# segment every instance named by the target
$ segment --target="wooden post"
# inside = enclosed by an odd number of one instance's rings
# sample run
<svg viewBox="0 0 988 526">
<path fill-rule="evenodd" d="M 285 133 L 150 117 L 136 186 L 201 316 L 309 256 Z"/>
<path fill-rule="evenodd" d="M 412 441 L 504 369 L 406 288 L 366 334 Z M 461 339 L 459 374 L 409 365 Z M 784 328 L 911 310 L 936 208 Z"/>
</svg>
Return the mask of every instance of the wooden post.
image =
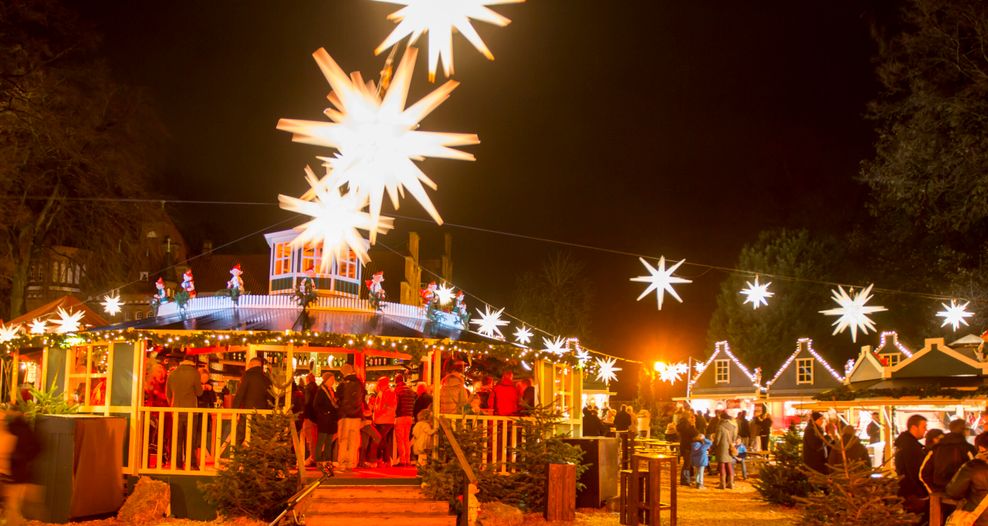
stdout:
<svg viewBox="0 0 988 526">
<path fill-rule="evenodd" d="M 544 516 L 547 521 L 564 521 L 571 522 L 575 520 L 576 497 L 576 466 L 572 464 L 548 464 L 548 470 L 546 500 L 546 510 Z"/>
</svg>

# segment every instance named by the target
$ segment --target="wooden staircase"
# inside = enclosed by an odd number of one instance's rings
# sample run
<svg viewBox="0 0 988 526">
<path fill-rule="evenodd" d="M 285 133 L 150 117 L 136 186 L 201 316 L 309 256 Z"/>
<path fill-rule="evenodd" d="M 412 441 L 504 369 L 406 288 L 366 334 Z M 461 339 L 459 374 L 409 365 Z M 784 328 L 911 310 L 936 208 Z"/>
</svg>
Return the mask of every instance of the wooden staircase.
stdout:
<svg viewBox="0 0 988 526">
<path fill-rule="evenodd" d="M 458 517 L 449 513 L 448 502 L 427 500 L 416 481 L 414 485 L 323 485 L 305 500 L 305 526 L 379 526 L 386 525 L 393 520 L 396 526 L 456 526 Z"/>
</svg>

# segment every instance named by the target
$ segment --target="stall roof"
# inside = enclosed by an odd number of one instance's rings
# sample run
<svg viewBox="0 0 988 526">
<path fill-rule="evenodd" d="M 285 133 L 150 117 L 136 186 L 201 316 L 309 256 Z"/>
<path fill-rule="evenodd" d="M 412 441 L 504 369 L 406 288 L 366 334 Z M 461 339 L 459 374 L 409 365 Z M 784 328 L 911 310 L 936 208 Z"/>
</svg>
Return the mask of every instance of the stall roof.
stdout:
<svg viewBox="0 0 988 526">
<path fill-rule="evenodd" d="M 105 325 L 109 322 L 95 310 L 74 296 L 66 295 L 30 311 L 10 321 L 11 325 L 22 325 L 31 323 L 34 319 L 43 319 L 48 320 L 57 317 L 56 313 L 59 308 L 72 312 L 82 310 L 84 313 L 80 323 L 84 326 L 101 326 Z"/>
</svg>

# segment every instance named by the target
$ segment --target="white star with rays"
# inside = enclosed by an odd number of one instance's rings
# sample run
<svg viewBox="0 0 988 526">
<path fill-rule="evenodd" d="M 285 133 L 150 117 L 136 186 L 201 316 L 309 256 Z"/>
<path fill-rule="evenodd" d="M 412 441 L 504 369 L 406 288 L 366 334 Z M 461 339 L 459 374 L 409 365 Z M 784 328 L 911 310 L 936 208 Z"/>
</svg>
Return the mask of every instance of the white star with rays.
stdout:
<svg viewBox="0 0 988 526">
<path fill-rule="evenodd" d="M 963 304 L 958 304 L 955 300 L 951 300 L 950 305 L 943 303 L 944 311 L 937 312 L 936 316 L 943 318 L 944 320 L 941 326 L 951 325 L 955 332 L 961 324 L 967 326 L 968 324 L 965 318 L 974 316 L 975 312 L 967 312 L 968 301 Z"/>
<path fill-rule="evenodd" d="M 57 307 L 57 314 L 58 318 L 51 321 L 58 326 L 55 330 L 56 333 L 61 334 L 73 333 L 79 331 L 81 327 L 81 321 L 84 314 L 84 310 L 74 311 L 76 312 L 67 311 L 61 307 Z"/>
<path fill-rule="evenodd" d="M 641 276 L 630 279 L 631 281 L 649 283 L 649 285 L 641 295 L 636 299 L 639 301 L 649 294 L 652 290 L 656 291 L 658 310 L 662 309 L 664 294 L 667 292 L 678 301 L 682 304 L 682 300 L 672 286 L 674 284 L 687 283 L 691 283 L 691 280 L 685 279 L 672 275 L 685 261 L 685 258 L 666 270 L 664 256 L 659 258 L 659 262 L 657 267 L 653 267 L 643 258 L 639 258 L 641 262 L 649 272 L 650 276 Z"/>
<path fill-rule="evenodd" d="M 449 303 L 453 300 L 454 296 L 454 288 L 443 283 L 438 286 L 435 292 L 436 297 L 439 301 L 440 305 L 445 305 Z"/>
<path fill-rule="evenodd" d="M 0 324 L 0 343 L 5 343 L 11 341 L 18 336 L 21 329 L 21 325 L 6 325 Z"/>
<path fill-rule="evenodd" d="M 331 169 L 331 174 L 322 183 L 328 186 L 348 186 L 349 192 L 368 200 L 371 220 L 377 223 L 386 192 L 395 210 L 399 208 L 399 200 L 406 192 L 412 195 L 439 225 L 443 221 L 422 184 L 436 190 L 437 186 L 415 163 L 428 157 L 473 161 L 475 156 L 452 147 L 479 144 L 476 134 L 417 131 L 419 122 L 446 100 L 459 83 L 450 80 L 407 108 L 405 106 L 417 52 L 413 47 L 405 53 L 386 92 L 381 96 L 372 82 L 365 83 L 359 73 L 348 76 L 323 48 L 314 53 L 314 58 L 333 90 L 329 97 L 332 106 L 324 111 L 330 122 L 289 119 L 280 119 L 276 128 L 293 134 L 292 141 L 337 149 L 336 156 L 323 159 Z M 370 230 L 370 243 L 376 242 L 376 231 Z"/>
<path fill-rule="evenodd" d="M 860 292 L 851 296 L 840 286 L 832 292 L 832 299 L 840 306 L 836 308 L 820 311 L 821 314 L 839 317 L 832 324 L 835 328 L 833 335 L 840 333 L 849 327 L 852 335 L 852 342 L 856 342 L 856 336 L 858 329 L 864 334 L 876 330 L 874 322 L 867 315 L 888 310 L 882 306 L 872 306 L 866 305 L 872 296 L 873 283 Z"/>
<path fill-rule="evenodd" d="M 317 178 L 311 168 L 305 167 L 306 179 L 310 186 L 313 199 L 301 199 L 283 195 L 278 195 L 279 205 L 282 209 L 311 217 L 310 221 L 294 228 L 299 234 L 291 243 L 296 247 L 315 247 L 321 252 L 320 272 L 329 273 L 334 262 L 348 260 L 351 250 L 362 263 L 367 263 L 369 259 L 368 251 L 370 243 L 361 235 L 360 230 L 382 234 L 393 228 L 393 219 L 386 217 L 372 219 L 368 213 L 363 210 L 366 205 L 366 198 L 361 198 L 350 192 L 342 196 L 339 189 L 322 184 Z"/>
<path fill-rule="evenodd" d="M 689 372 L 689 366 L 684 363 L 667 364 L 663 362 L 659 362 L 656 367 L 660 380 L 673 384 L 681 380 L 681 376 Z"/>
<path fill-rule="evenodd" d="M 608 384 L 612 381 L 617 381 L 616 371 L 619 371 L 623 369 L 616 367 L 616 358 L 597 358 L 596 360 L 597 370 L 596 379 L 605 383 Z"/>
<path fill-rule="evenodd" d="M 30 324 L 29 332 L 32 334 L 44 334 L 47 330 L 47 322 L 42 319 L 34 319 Z"/>
<path fill-rule="evenodd" d="M 514 337 L 516 342 L 523 345 L 528 345 L 530 342 L 533 335 L 532 330 L 523 325 L 514 331 Z"/>
<path fill-rule="evenodd" d="M 698 375 L 702 374 L 706 367 L 706 363 L 702 362 L 699 361 L 694 364 L 694 369 L 697 375 Z"/>
<path fill-rule="evenodd" d="M 590 361 L 591 357 L 587 351 L 581 347 L 578 347 L 575 355 L 578 362 L 578 366 L 581 368 L 585 368 L 587 363 Z"/>
<path fill-rule="evenodd" d="M 567 352 L 567 347 L 566 340 L 561 337 L 551 339 L 544 337 L 542 338 L 544 347 L 543 351 L 557 356 L 561 356 Z"/>
<path fill-rule="evenodd" d="M 112 296 L 107 295 L 101 303 L 106 313 L 113 316 L 121 312 L 121 300 L 119 296 L 120 295 Z"/>
<path fill-rule="evenodd" d="M 509 324 L 509 322 L 500 318 L 504 308 L 495 311 L 491 311 L 490 307 L 486 305 L 484 313 L 477 309 L 480 318 L 471 319 L 470 323 L 477 325 L 477 332 L 482 335 L 492 338 L 500 339 L 504 339 L 503 335 L 499 327 L 504 326 Z"/>
<path fill-rule="evenodd" d="M 740 290 L 740 294 L 747 296 L 743 303 L 751 303 L 753 309 L 757 309 L 762 305 L 767 306 L 767 298 L 774 296 L 774 293 L 767 291 L 772 282 L 761 284 L 757 275 L 754 282 L 746 282 L 747 288 Z"/>
<path fill-rule="evenodd" d="M 471 24 L 470 19 L 479 20 L 503 27 L 509 24 L 510 20 L 485 6 L 524 2 L 524 0 L 375 0 L 377 1 L 406 6 L 388 16 L 389 20 L 396 21 L 397 25 L 392 32 L 375 50 L 375 54 L 379 54 L 409 36 L 409 45 L 413 45 L 422 34 L 428 32 L 429 74 L 430 81 L 434 80 L 438 62 L 442 60 L 444 73 L 448 77 L 454 73 L 452 40 L 454 32 L 459 32 L 481 53 L 490 60 L 494 60 L 494 56 Z"/>
</svg>

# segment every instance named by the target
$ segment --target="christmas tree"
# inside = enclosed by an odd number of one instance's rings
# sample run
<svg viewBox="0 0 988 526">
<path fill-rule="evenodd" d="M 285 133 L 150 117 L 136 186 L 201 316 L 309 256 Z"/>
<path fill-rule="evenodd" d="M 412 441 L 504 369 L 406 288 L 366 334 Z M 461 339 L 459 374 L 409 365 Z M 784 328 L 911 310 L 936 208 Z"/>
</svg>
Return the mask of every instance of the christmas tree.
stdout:
<svg viewBox="0 0 988 526">
<path fill-rule="evenodd" d="M 813 488 L 803 464 L 801 451 L 802 439 L 799 433 L 794 427 L 790 427 L 775 449 L 776 462 L 772 464 L 767 464 L 761 467 L 758 478 L 752 483 L 761 496 L 766 501 L 791 507 L 797 504 L 795 498 L 808 496 Z"/>
</svg>

